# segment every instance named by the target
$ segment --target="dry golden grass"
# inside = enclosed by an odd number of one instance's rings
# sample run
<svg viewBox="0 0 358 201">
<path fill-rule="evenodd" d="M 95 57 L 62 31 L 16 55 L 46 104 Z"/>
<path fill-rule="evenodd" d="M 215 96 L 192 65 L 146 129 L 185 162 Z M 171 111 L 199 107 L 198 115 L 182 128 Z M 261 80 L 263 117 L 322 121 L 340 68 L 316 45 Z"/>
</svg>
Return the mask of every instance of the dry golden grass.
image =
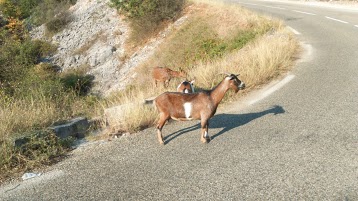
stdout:
<svg viewBox="0 0 358 201">
<path fill-rule="evenodd" d="M 91 100 L 77 100 L 72 96 L 66 96 L 57 101 L 44 97 L 35 101 L 27 100 L 13 100 L 8 104 L 4 105 L 0 105 L 0 139 L 7 139 L 16 137 L 17 134 L 22 135 L 30 130 L 42 129 L 44 127 L 49 126 L 56 121 L 68 119 L 74 116 L 81 114 L 93 115 L 94 116 L 99 114 L 103 111 L 94 103 L 91 106 Z"/>
<path fill-rule="evenodd" d="M 123 104 L 125 109 L 125 119 L 115 124 L 117 130 L 127 130 L 135 131 L 139 128 L 145 127 L 144 124 L 152 125 L 157 117 L 153 107 L 142 105 L 144 99 L 156 96 L 166 91 L 175 91 L 181 79 L 173 79 L 167 89 L 161 86 L 155 89 L 150 72 L 154 66 L 164 66 L 169 67 L 174 70 L 183 69 L 188 73 L 188 78 L 196 80 L 195 84 L 198 88 L 209 89 L 213 87 L 223 79 L 223 75 L 218 74 L 225 72 L 240 74 L 240 78 L 247 84 L 247 91 L 266 83 L 289 69 L 293 64 L 295 55 L 298 51 L 299 47 L 298 43 L 291 34 L 283 25 L 280 21 L 262 17 L 252 13 L 238 6 L 232 5 L 227 5 L 214 1 L 195 1 L 188 12 L 188 19 L 183 25 L 167 37 L 166 41 L 161 45 L 151 58 L 138 68 L 138 77 L 140 77 L 129 89 L 112 99 L 111 103 L 106 106 Z M 246 44 L 243 48 L 233 49 L 213 58 L 207 57 L 207 55 L 193 54 L 193 52 L 200 52 L 200 42 L 208 40 L 223 42 L 229 42 L 242 33 L 256 33 L 255 38 Z M 235 97 L 230 92 L 225 100 L 235 100 Z M 145 115 L 146 119 L 142 120 Z"/>
<path fill-rule="evenodd" d="M 210 88 L 217 84 L 222 79 L 217 75 L 223 72 L 238 73 L 240 74 L 240 78 L 246 83 L 248 88 L 253 88 L 266 83 L 289 69 L 293 65 L 295 53 L 298 51 L 299 46 L 297 42 L 286 29 L 281 28 L 281 29 L 273 33 L 262 36 L 242 49 L 229 54 L 222 58 L 213 62 L 200 64 L 194 69 L 190 71 L 190 75 L 197 78 L 196 81 L 196 85 L 209 87 Z"/>
<path fill-rule="evenodd" d="M 44 125 L 49 124 L 49 119 L 56 119 L 57 112 L 53 103 L 47 101 L 39 102 L 32 102 L 32 103 L 21 101 L 16 101 L 6 107 L 0 107 L 0 134 L 1 138 L 5 138 L 11 135 L 13 136 L 13 132 L 19 132 L 23 131 L 23 129 L 31 127 L 38 125 Z"/>
<path fill-rule="evenodd" d="M 139 88 L 129 90 L 127 93 L 120 93 L 112 97 L 103 104 L 104 112 L 103 118 L 105 119 L 106 123 L 111 126 L 106 130 L 105 134 L 111 134 L 127 132 L 133 133 L 149 126 L 152 126 L 157 116 L 157 114 L 154 107 L 143 104 L 148 95 L 148 91 L 142 90 L 144 91 L 138 90 Z M 105 108 L 110 108 L 106 110 Z"/>
</svg>

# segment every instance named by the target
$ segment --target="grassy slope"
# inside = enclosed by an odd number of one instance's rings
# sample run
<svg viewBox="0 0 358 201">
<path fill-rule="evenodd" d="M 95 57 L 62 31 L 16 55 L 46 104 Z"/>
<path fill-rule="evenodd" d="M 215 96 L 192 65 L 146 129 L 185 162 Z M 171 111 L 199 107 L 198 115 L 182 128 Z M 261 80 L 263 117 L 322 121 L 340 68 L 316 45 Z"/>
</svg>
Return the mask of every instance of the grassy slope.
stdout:
<svg viewBox="0 0 358 201">
<path fill-rule="evenodd" d="M 114 95 L 106 106 L 130 103 L 126 107 L 125 117 L 120 119 L 111 119 L 111 126 L 117 131 L 123 130 L 133 132 L 147 126 L 153 125 L 157 116 L 156 112 L 141 104 L 145 98 L 156 96 L 165 91 L 175 91 L 180 79 L 174 79 L 167 90 L 162 87 L 155 88 L 149 72 L 155 66 L 167 66 L 174 70 L 183 69 L 188 73 L 188 78 L 196 80 L 195 84 L 197 88 L 208 89 L 212 88 L 222 80 L 223 76 L 218 74 L 223 72 L 240 73 L 240 77 L 247 85 L 247 91 L 266 83 L 289 69 L 293 63 L 293 59 L 299 48 L 298 42 L 294 39 L 290 32 L 286 30 L 280 21 L 265 18 L 252 13 L 236 5 L 225 5 L 213 2 L 208 4 L 197 2 L 188 8 L 186 12 L 189 17 L 185 23 L 167 38 L 165 42 L 157 49 L 154 55 L 138 68 L 138 77 L 137 82 L 132 84 L 126 91 Z M 229 93 L 223 101 L 234 100 L 238 98 Z M 137 118 L 146 115 L 145 119 Z"/>
</svg>

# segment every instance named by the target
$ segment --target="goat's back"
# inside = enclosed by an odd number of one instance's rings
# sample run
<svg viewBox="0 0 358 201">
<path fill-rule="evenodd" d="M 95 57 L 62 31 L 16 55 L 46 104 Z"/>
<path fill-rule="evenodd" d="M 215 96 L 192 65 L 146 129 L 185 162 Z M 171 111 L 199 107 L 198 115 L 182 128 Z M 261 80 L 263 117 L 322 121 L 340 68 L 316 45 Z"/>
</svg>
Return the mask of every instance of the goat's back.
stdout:
<svg viewBox="0 0 358 201">
<path fill-rule="evenodd" d="M 165 81 L 169 79 L 170 79 L 171 74 L 170 73 L 171 70 L 169 68 L 161 67 L 157 67 L 153 68 L 152 73 L 152 77 L 156 80 L 161 81 Z"/>
<path fill-rule="evenodd" d="M 180 118 L 185 118 L 185 110 L 184 104 L 189 103 L 191 104 L 192 118 L 196 119 L 200 119 L 202 114 L 206 114 L 206 116 L 211 117 L 215 113 L 216 109 L 214 104 L 207 92 L 191 93 L 170 92 L 166 92 L 156 97 L 154 102 L 159 112 L 170 115 L 171 117 Z"/>
</svg>

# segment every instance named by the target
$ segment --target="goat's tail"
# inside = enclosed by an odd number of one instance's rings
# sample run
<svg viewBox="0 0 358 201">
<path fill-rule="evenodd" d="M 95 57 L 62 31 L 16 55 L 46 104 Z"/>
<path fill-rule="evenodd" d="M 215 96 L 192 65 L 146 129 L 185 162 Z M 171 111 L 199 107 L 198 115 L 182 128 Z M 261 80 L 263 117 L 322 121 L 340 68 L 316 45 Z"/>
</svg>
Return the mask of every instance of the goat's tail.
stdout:
<svg viewBox="0 0 358 201">
<path fill-rule="evenodd" d="M 150 104 L 154 105 L 155 103 L 155 98 L 149 98 L 144 100 L 144 104 L 149 105 Z"/>
</svg>

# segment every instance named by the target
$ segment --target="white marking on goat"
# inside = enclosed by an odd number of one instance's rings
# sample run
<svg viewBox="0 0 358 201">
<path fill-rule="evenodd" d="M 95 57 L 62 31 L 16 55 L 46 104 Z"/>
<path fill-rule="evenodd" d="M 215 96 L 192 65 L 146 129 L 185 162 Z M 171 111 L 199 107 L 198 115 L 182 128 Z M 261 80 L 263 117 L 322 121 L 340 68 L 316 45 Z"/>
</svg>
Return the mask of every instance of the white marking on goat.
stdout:
<svg viewBox="0 0 358 201">
<path fill-rule="evenodd" d="M 192 84 L 193 81 L 192 81 L 189 83 L 191 88 L 193 94 L 195 92 L 194 88 Z"/>
<path fill-rule="evenodd" d="M 205 131 L 204 136 L 206 139 L 208 136 L 208 135 L 207 131 Z"/>
<path fill-rule="evenodd" d="M 192 107 L 192 105 L 189 101 L 188 103 L 184 103 L 183 107 L 184 105 L 185 116 L 188 120 L 189 119 L 191 115 Z"/>
<path fill-rule="evenodd" d="M 184 93 L 189 93 L 188 89 L 186 89 L 185 88 Z"/>
<path fill-rule="evenodd" d="M 241 82 L 239 86 L 239 88 L 243 88 L 241 87 L 245 86 L 244 82 Z"/>
<path fill-rule="evenodd" d="M 181 86 L 182 83 L 180 83 L 177 87 L 177 91 L 178 91 L 180 86 Z"/>
</svg>

